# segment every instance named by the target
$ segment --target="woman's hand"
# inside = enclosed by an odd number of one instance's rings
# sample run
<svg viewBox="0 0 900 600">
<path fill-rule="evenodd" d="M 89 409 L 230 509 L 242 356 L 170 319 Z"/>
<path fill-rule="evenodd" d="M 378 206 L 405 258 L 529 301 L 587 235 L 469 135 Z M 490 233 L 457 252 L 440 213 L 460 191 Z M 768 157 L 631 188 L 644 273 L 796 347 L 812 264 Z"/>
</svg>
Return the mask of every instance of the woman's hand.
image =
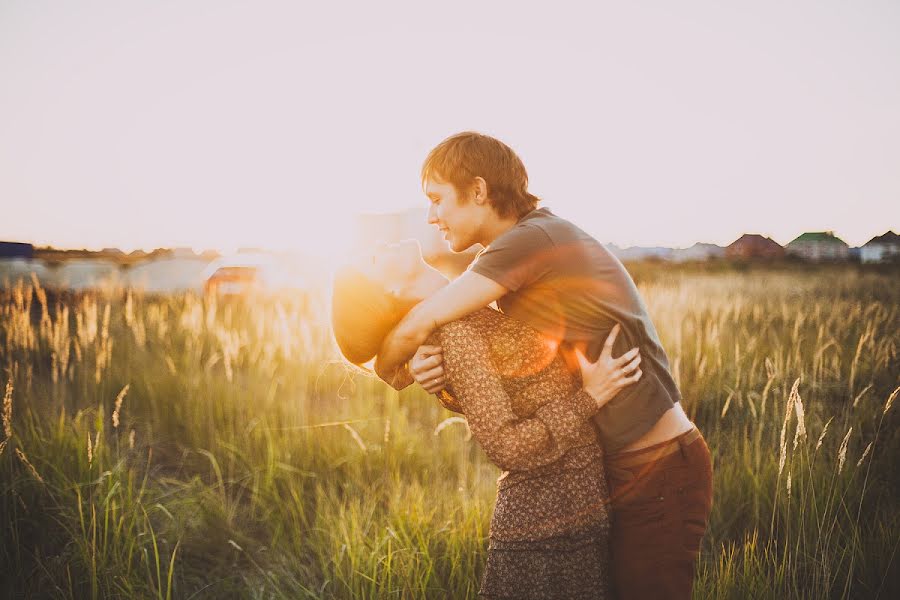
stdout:
<svg viewBox="0 0 900 600">
<path fill-rule="evenodd" d="M 437 346 L 421 345 L 411 360 L 409 366 L 410 373 L 414 379 L 419 384 L 430 394 L 438 394 L 446 385 L 446 378 L 443 363 L 442 347 Z"/>
<path fill-rule="evenodd" d="M 582 376 L 584 390 L 596 401 L 598 408 L 601 408 L 621 391 L 625 387 L 638 381 L 643 373 L 638 367 L 641 360 L 639 348 L 635 347 L 617 358 L 613 358 L 611 354 L 614 342 L 620 330 L 620 325 L 616 324 L 610 332 L 605 342 L 601 353 L 597 361 L 593 363 L 589 362 L 580 351 L 575 350 Z"/>
</svg>

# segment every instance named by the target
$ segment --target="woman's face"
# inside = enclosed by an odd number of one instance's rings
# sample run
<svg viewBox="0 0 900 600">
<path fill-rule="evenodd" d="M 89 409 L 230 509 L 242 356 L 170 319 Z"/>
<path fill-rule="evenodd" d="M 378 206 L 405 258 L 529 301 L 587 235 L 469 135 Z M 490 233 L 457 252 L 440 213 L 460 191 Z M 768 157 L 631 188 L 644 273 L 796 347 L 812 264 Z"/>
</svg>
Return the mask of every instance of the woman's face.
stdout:
<svg viewBox="0 0 900 600">
<path fill-rule="evenodd" d="M 418 242 L 414 240 L 405 240 L 397 243 L 387 244 L 379 244 L 370 252 L 363 256 L 362 271 L 371 279 L 384 286 L 387 291 L 395 294 L 406 287 L 413 281 L 424 265 L 424 262 Z"/>
</svg>

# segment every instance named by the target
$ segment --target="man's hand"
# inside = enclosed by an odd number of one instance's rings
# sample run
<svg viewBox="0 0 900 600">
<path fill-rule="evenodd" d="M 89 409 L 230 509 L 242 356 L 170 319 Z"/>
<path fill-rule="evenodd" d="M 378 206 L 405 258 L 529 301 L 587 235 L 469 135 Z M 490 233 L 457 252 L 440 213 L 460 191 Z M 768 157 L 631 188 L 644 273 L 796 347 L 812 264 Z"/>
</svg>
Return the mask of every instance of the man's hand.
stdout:
<svg viewBox="0 0 900 600">
<path fill-rule="evenodd" d="M 621 327 L 617 323 L 609 334 L 604 344 L 603 349 L 596 363 L 591 363 L 576 349 L 576 353 L 582 376 L 584 390 L 595 399 L 600 409 L 624 388 L 638 381 L 643 373 L 638 367 L 641 360 L 639 353 L 639 348 L 635 347 L 617 358 L 612 358 L 612 352 L 613 344 Z"/>
<path fill-rule="evenodd" d="M 446 384 L 446 379 L 443 364 L 442 348 L 439 346 L 421 345 L 410 362 L 409 369 L 413 378 L 430 394 L 436 394 L 443 390 Z"/>
</svg>

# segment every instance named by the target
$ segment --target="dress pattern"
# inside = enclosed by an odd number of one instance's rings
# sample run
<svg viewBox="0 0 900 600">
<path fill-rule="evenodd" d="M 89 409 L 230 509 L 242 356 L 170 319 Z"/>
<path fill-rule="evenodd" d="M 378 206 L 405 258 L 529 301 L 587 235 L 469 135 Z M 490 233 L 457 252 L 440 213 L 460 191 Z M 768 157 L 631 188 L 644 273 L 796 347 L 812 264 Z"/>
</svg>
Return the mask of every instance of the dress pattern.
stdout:
<svg viewBox="0 0 900 600">
<path fill-rule="evenodd" d="M 553 346 L 535 330 L 494 310 L 484 309 L 444 326 L 433 335 L 431 343 L 442 345 L 449 395 L 442 395 L 443 405 L 464 414 L 474 437 L 493 462 L 504 470 L 499 479 L 496 506 L 491 520 L 489 550 L 480 592 L 484 598 L 550 599 L 607 598 L 610 574 L 608 544 L 609 533 L 608 496 L 602 449 L 589 419 L 597 410 L 593 399 L 580 389 L 580 382 L 566 368 Z"/>
</svg>

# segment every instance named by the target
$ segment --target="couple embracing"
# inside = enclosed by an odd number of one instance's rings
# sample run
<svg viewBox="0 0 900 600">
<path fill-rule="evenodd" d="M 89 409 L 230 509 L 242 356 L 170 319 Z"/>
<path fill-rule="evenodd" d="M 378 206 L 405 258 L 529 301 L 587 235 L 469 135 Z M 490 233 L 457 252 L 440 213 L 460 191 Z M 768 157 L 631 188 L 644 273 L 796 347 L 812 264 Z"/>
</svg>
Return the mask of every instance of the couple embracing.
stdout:
<svg viewBox="0 0 900 600">
<path fill-rule="evenodd" d="M 661 342 L 635 284 L 620 262 L 601 244 L 573 224 L 538 206 L 539 199 L 528 192 L 528 176 L 520 158 L 500 140 L 468 131 L 446 139 L 431 151 L 422 167 L 422 183 L 429 202 L 428 222 L 439 228 L 453 251 L 460 252 L 479 242 L 484 247 L 467 272 L 451 282 L 425 263 L 415 241 L 379 247 L 341 270 L 335 277 L 332 315 L 335 337 L 346 359 L 359 365 L 376 357 L 375 370 L 381 378 L 399 390 L 416 381 L 451 410 L 464 414 L 474 437 L 490 459 L 502 469 L 480 593 L 484 598 L 690 598 L 695 565 L 712 504 L 712 471 L 709 451 L 699 431 L 686 416 Z"/>
</svg>

